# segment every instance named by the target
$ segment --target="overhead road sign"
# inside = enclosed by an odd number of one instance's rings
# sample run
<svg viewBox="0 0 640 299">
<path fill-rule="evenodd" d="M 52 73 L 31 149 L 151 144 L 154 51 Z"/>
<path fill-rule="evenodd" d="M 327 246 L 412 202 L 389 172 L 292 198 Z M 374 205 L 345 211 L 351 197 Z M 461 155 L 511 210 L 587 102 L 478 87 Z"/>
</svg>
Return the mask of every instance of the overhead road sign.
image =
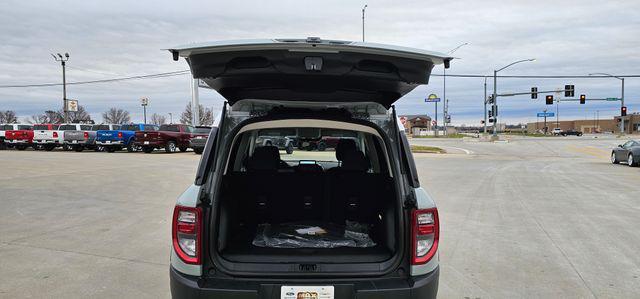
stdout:
<svg viewBox="0 0 640 299">
<path fill-rule="evenodd" d="M 607 98 L 604 100 L 609 101 L 619 101 L 622 99 L 618 98 L 610 97 L 611 98 Z"/>
</svg>

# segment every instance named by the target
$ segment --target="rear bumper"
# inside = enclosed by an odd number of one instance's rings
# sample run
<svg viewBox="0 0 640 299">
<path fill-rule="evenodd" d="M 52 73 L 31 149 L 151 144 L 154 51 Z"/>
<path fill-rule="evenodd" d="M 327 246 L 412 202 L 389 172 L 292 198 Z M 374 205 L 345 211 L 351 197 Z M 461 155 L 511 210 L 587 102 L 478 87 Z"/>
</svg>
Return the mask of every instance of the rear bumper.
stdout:
<svg viewBox="0 0 640 299">
<path fill-rule="evenodd" d="M 58 140 L 40 139 L 38 140 L 33 140 L 33 143 L 38 144 L 60 144 L 59 140 Z"/>
<path fill-rule="evenodd" d="M 116 145 L 120 146 L 124 145 L 124 143 L 123 141 L 115 140 L 110 140 L 108 141 L 96 141 L 96 143 L 97 145 L 108 146 Z"/>
<path fill-rule="evenodd" d="M 240 280 L 222 279 L 213 279 L 201 280 L 195 277 L 183 275 L 170 267 L 170 283 L 172 298 L 261 298 L 280 299 L 280 289 L 282 285 L 333 285 L 335 289 L 335 299 L 350 298 L 392 298 L 396 299 L 409 298 L 436 298 L 437 294 L 439 275 L 439 268 L 426 275 L 414 277 L 410 279 L 391 278 L 380 280 L 343 281 L 317 280 L 302 283 L 298 282 L 294 283 L 271 281 Z"/>
<path fill-rule="evenodd" d="M 31 140 L 27 139 L 5 139 L 5 142 L 9 144 L 31 144 L 32 142 Z"/>
<path fill-rule="evenodd" d="M 136 141 L 135 140 L 134 145 L 138 146 L 142 146 L 159 147 L 164 147 L 165 143 L 160 141 Z"/>
<path fill-rule="evenodd" d="M 66 140 L 65 139 L 64 144 L 71 145 L 91 145 L 94 144 L 90 141 L 86 140 Z"/>
</svg>

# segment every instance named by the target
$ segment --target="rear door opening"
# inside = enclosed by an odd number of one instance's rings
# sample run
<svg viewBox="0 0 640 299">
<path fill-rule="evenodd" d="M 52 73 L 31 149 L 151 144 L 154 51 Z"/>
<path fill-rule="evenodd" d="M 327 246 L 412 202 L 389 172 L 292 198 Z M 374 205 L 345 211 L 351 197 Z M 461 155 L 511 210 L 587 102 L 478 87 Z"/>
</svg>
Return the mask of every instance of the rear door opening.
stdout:
<svg viewBox="0 0 640 299">
<path fill-rule="evenodd" d="M 256 122 L 241 128 L 233 140 L 221 180 L 210 242 L 213 261 L 230 272 L 261 273 L 267 272 L 284 273 L 312 272 L 317 273 L 383 273 L 393 269 L 402 253 L 402 204 L 388 154 L 389 146 L 376 129 L 363 125 L 336 121 L 287 119 L 287 120 Z M 293 143 L 295 150 L 288 154 L 285 143 Z"/>
</svg>

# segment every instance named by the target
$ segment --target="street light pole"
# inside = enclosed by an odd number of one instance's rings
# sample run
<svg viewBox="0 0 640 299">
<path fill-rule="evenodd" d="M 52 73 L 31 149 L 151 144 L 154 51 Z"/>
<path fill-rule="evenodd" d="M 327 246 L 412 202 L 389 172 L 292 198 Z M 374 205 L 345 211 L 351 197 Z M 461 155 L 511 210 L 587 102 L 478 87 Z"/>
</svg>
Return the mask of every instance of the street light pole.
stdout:
<svg viewBox="0 0 640 299">
<path fill-rule="evenodd" d="M 66 124 L 68 121 L 67 101 L 66 92 L 66 62 L 69 58 L 69 54 L 65 52 L 64 56 L 59 53 L 57 53 L 57 58 L 55 54 L 51 54 L 54 58 L 55 61 L 57 61 L 61 62 L 63 79 L 63 106 L 64 120 L 63 120 Z"/>
<path fill-rule="evenodd" d="M 447 125 L 447 112 L 448 107 L 445 103 L 445 105 L 443 105 L 443 117 L 444 131 L 444 135 L 447 135 L 447 129 L 446 131 Z M 446 104 L 447 99 L 446 94 L 446 68 L 443 68 L 443 100 Z M 460 48 L 464 46 L 470 44 L 468 43 L 462 43 L 448 52 L 447 54 L 451 55 L 452 54 Z"/>
<path fill-rule="evenodd" d="M 172 117 L 172 113 L 168 113 L 170 117 L 170 124 L 173 124 Z"/>
<path fill-rule="evenodd" d="M 498 113 L 497 108 L 497 73 L 509 67 L 519 63 L 535 61 L 535 57 L 531 59 L 525 59 L 513 62 L 497 70 L 494 70 L 494 83 L 493 100 L 493 104 L 492 108 L 494 112 L 493 136 L 497 138 L 497 122 L 498 124 L 497 117 Z"/>
<path fill-rule="evenodd" d="M 365 11 L 368 6 L 366 3 L 362 9 L 362 40 L 364 43 L 365 39 Z"/>
<path fill-rule="evenodd" d="M 485 76 L 484 79 L 484 134 L 488 133 L 487 132 L 487 76 Z"/>
<path fill-rule="evenodd" d="M 624 90 L 625 92 L 624 83 L 624 77 L 620 77 L 616 76 L 606 73 L 590 73 L 589 76 L 598 75 L 602 75 L 614 78 L 621 80 L 621 111 L 623 106 L 624 108 Z M 621 114 L 620 132 L 623 134 L 625 133 L 624 124 L 624 119 Z"/>
</svg>

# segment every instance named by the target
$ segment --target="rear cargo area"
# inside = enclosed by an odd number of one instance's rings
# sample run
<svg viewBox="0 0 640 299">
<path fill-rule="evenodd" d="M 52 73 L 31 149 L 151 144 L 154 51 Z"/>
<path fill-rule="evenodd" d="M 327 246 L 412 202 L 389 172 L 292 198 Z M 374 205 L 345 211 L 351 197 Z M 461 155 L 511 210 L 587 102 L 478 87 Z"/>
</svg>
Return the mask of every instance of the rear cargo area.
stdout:
<svg viewBox="0 0 640 299">
<path fill-rule="evenodd" d="M 218 231 L 215 247 L 220 258 L 232 263 L 264 263 L 331 264 L 378 263 L 390 260 L 397 253 L 398 235 L 398 200 L 393 179 L 389 174 L 387 163 L 380 141 L 373 136 L 358 134 L 341 137 L 335 149 L 319 151 L 299 151 L 289 154 L 271 145 L 242 148 L 244 144 L 261 144 L 259 134 L 245 133 L 230 161 L 230 169 L 222 179 L 216 227 Z"/>
<path fill-rule="evenodd" d="M 380 262 L 392 258 L 395 246 L 395 222 L 394 193 L 390 179 L 382 175 L 361 173 L 294 173 L 234 173 L 226 176 L 224 186 L 225 194 L 220 211 L 219 252 L 221 257 L 233 262 L 306 263 L 349 263 Z M 256 237 L 261 238 L 264 225 L 280 228 L 303 227 L 318 228 L 334 232 L 336 236 L 343 236 L 348 220 L 366 228 L 366 233 L 373 243 L 366 247 L 340 246 L 346 238 L 339 239 L 329 248 L 313 248 L 308 243 L 297 248 L 287 248 L 268 246 L 255 246 Z M 303 238 L 313 244 L 316 235 L 289 233 L 291 240 Z"/>
</svg>

